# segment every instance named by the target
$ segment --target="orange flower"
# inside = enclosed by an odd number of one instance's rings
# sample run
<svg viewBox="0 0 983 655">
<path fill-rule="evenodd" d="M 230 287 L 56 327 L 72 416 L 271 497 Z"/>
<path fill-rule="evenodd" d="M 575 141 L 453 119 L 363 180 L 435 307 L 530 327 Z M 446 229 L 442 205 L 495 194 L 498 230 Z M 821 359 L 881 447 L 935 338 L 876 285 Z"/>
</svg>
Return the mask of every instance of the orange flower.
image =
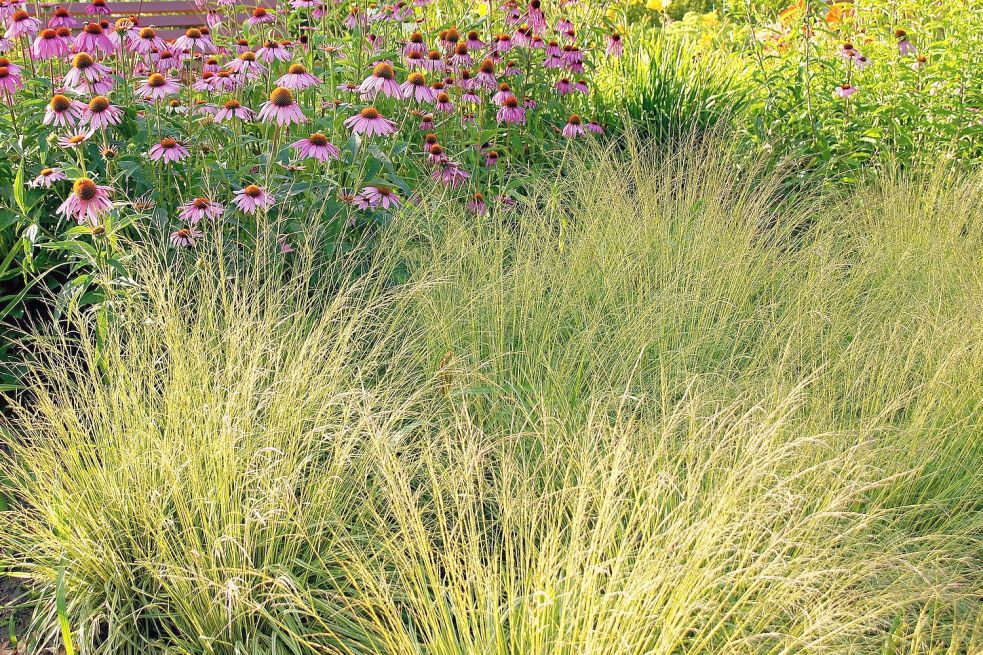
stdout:
<svg viewBox="0 0 983 655">
<path fill-rule="evenodd" d="M 798 1 L 790 5 L 780 12 L 779 17 L 780 22 L 785 28 L 789 27 L 795 22 L 800 19 L 805 10 L 805 0 L 796 0 Z"/>
<path fill-rule="evenodd" d="M 837 2 L 830 5 L 829 9 L 825 18 L 828 24 L 833 25 L 840 23 L 849 18 L 852 18 L 855 14 L 855 9 L 852 2 Z"/>
</svg>

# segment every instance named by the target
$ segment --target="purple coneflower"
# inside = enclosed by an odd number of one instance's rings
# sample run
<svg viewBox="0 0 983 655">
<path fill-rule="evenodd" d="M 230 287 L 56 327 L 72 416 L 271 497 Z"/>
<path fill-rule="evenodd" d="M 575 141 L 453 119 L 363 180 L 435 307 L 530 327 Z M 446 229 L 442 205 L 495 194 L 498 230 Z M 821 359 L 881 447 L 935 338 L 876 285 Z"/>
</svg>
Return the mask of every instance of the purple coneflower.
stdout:
<svg viewBox="0 0 983 655">
<path fill-rule="evenodd" d="M 359 87 L 360 92 L 364 95 L 370 98 L 374 98 L 380 91 L 386 96 L 392 98 L 397 98 L 401 96 L 400 86 L 395 80 L 393 68 L 389 63 L 381 62 L 374 67 L 371 75 L 364 80 Z"/>
<path fill-rule="evenodd" d="M 561 95 L 565 95 L 573 92 L 573 85 L 568 78 L 563 77 L 556 82 L 555 87 Z"/>
<path fill-rule="evenodd" d="M 450 100 L 450 96 L 445 92 L 441 92 L 436 95 L 435 105 L 435 109 L 440 112 L 451 113 L 453 110 L 453 105 Z"/>
<path fill-rule="evenodd" d="M 152 58 L 156 69 L 161 72 L 180 67 L 184 55 L 179 51 L 173 51 L 169 49 L 164 49 L 155 53 Z"/>
<path fill-rule="evenodd" d="M 837 87 L 834 92 L 834 96 L 844 99 L 846 99 L 850 97 L 858 91 L 858 89 L 850 84 L 848 82 Z"/>
<path fill-rule="evenodd" d="M 513 96 L 505 100 L 503 105 L 496 114 L 496 118 L 499 123 L 518 124 L 525 124 L 525 109 L 519 106 L 518 99 Z"/>
<path fill-rule="evenodd" d="M 241 52 L 238 57 L 227 64 L 228 69 L 244 76 L 248 76 L 254 73 L 262 73 L 265 69 L 263 65 L 257 61 L 256 54 L 251 51 Z"/>
<path fill-rule="evenodd" d="M 450 187 L 455 188 L 462 185 L 470 178 L 470 174 L 460 168 L 459 164 L 451 161 L 447 161 L 436 168 L 433 173 L 433 179 L 441 182 Z"/>
<path fill-rule="evenodd" d="M 88 124 L 92 130 L 103 129 L 111 125 L 117 125 L 122 121 L 123 113 L 119 108 L 111 105 L 108 99 L 104 96 L 99 95 L 92 98 L 83 112 L 80 123 L 83 125 Z"/>
<path fill-rule="evenodd" d="M 189 226 L 180 228 L 171 233 L 169 239 L 172 246 L 177 247 L 190 247 L 195 245 L 197 239 L 201 237 L 202 233 L 193 226 Z"/>
<path fill-rule="evenodd" d="M 388 135 L 393 134 L 396 130 L 396 124 L 384 117 L 373 107 L 368 107 L 363 109 L 357 114 L 348 118 L 344 121 L 344 125 L 350 129 L 356 134 L 363 134 L 369 137 L 376 135 Z"/>
<path fill-rule="evenodd" d="M 225 209 L 224 206 L 205 197 L 197 197 L 179 208 L 178 215 L 180 219 L 193 225 L 204 219 L 217 219 L 222 215 Z"/>
<path fill-rule="evenodd" d="M 108 15 L 112 13 L 105 0 L 92 0 L 86 9 L 86 13 L 90 15 Z"/>
<path fill-rule="evenodd" d="M 264 210 L 272 206 L 275 202 L 274 198 L 258 185 L 250 184 L 236 192 L 233 202 L 240 210 L 246 213 L 253 214 L 260 210 Z"/>
<path fill-rule="evenodd" d="M 488 211 L 487 205 L 483 194 L 477 191 L 466 205 L 466 209 L 479 216 L 487 215 Z"/>
<path fill-rule="evenodd" d="M 33 17 L 26 11 L 22 9 L 18 9 L 11 14 L 8 24 L 8 27 L 4 34 L 4 38 L 12 40 L 24 37 L 29 37 L 37 33 L 41 26 L 41 21 Z"/>
<path fill-rule="evenodd" d="M 95 61 L 92 56 L 84 52 L 75 55 L 72 59 L 71 68 L 64 78 L 64 83 L 66 87 L 84 92 L 88 92 L 92 85 L 98 82 L 110 73 L 111 69 L 100 63 Z"/>
<path fill-rule="evenodd" d="M 587 125 L 587 130 L 593 133 L 598 134 L 604 134 L 604 129 L 602 125 L 595 121 L 590 121 Z"/>
<path fill-rule="evenodd" d="M 403 47 L 403 54 L 408 55 L 412 53 L 426 54 L 428 50 L 425 44 L 423 35 L 419 32 L 413 32 Z"/>
<path fill-rule="evenodd" d="M 286 61 L 290 60 L 292 56 L 289 49 L 284 45 L 274 40 L 270 40 L 265 42 L 264 46 L 258 49 L 255 54 L 257 58 L 267 63 L 275 61 Z"/>
<path fill-rule="evenodd" d="M 296 102 L 292 93 L 289 89 L 282 87 L 277 87 L 270 93 L 269 100 L 261 106 L 258 117 L 261 121 L 274 122 L 281 126 L 304 122 L 307 120 L 300 107 Z"/>
<path fill-rule="evenodd" d="M 621 35 L 617 31 L 608 36 L 606 48 L 605 52 L 607 56 L 618 57 L 623 54 L 623 46 L 624 46 Z"/>
<path fill-rule="evenodd" d="M 480 50 L 484 48 L 486 44 L 481 40 L 477 31 L 470 31 L 467 37 L 466 46 L 471 50 Z"/>
<path fill-rule="evenodd" d="M 414 72 L 409 74 L 405 82 L 399 87 L 405 99 L 414 99 L 418 102 L 423 103 L 433 103 L 437 96 L 436 92 L 426 84 L 426 80 L 423 74 L 418 72 Z"/>
<path fill-rule="evenodd" d="M 491 150 L 486 153 L 485 158 L 485 164 L 490 167 L 496 165 L 499 159 L 499 154 L 496 150 Z"/>
<path fill-rule="evenodd" d="M 516 31 L 512 38 L 512 41 L 515 47 L 525 48 L 531 45 L 531 41 L 530 30 L 528 26 L 520 26 Z"/>
<path fill-rule="evenodd" d="M 3 91 L 7 96 L 9 98 L 19 89 L 23 87 L 23 83 L 19 75 L 12 73 L 9 67 L 4 66 L 0 66 L 0 91 Z"/>
<path fill-rule="evenodd" d="M 385 209 L 396 208 L 401 204 L 401 200 L 391 188 L 384 186 L 367 186 L 357 195 L 353 202 L 354 206 L 360 209 L 373 209 L 378 208 Z"/>
<path fill-rule="evenodd" d="M 39 60 L 43 60 L 67 57 L 71 53 L 66 40 L 58 36 L 56 30 L 47 28 L 40 31 L 32 46 L 31 51 L 34 58 Z"/>
<path fill-rule="evenodd" d="M 58 6 L 60 7 L 55 7 L 52 18 L 49 20 L 48 27 L 56 29 L 61 27 L 74 28 L 78 26 L 77 20 L 73 17 L 68 9 Z"/>
<path fill-rule="evenodd" d="M 164 164 L 180 161 L 189 155 L 188 150 L 181 144 L 174 139 L 166 137 L 161 139 L 159 143 L 151 147 L 148 154 L 151 160 L 156 161 L 162 160 Z"/>
<path fill-rule="evenodd" d="M 900 56 L 916 55 L 916 50 L 914 46 L 910 41 L 906 32 L 902 29 L 897 29 L 895 32 L 895 36 L 898 40 L 898 48 Z"/>
<path fill-rule="evenodd" d="M 581 119 L 578 114 L 574 114 L 569 117 L 566 125 L 562 130 L 562 135 L 567 138 L 573 138 L 585 134 L 586 130 L 582 123 Z"/>
<path fill-rule="evenodd" d="M 88 178 L 82 177 L 75 181 L 72 192 L 64 202 L 57 208 L 57 213 L 73 218 L 80 224 L 87 222 L 94 227 L 98 225 L 100 217 L 108 213 L 113 208 L 109 195 L 111 188 L 107 186 L 100 186 Z"/>
<path fill-rule="evenodd" d="M 473 59 L 465 43 L 459 43 L 455 48 L 454 53 L 449 58 L 448 63 L 453 66 L 460 67 L 470 67 L 473 63 Z"/>
<path fill-rule="evenodd" d="M 497 36 L 494 43 L 496 51 L 503 54 L 512 49 L 513 45 L 511 37 L 507 34 L 502 33 Z"/>
<path fill-rule="evenodd" d="M 159 51 L 167 49 L 166 44 L 153 27 L 143 27 L 133 36 L 129 39 L 129 49 L 134 52 L 142 54 L 147 54 L 155 50 Z"/>
<path fill-rule="evenodd" d="M 86 52 L 97 52 L 101 51 L 108 54 L 115 52 L 117 46 L 113 42 L 106 34 L 104 29 L 99 23 L 89 22 L 76 37 L 72 46 L 75 52 L 79 53 Z"/>
<path fill-rule="evenodd" d="M 301 64 L 292 64 L 288 69 L 288 72 L 275 81 L 277 84 L 283 87 L 300 91 L 319 84 L 318 78 L 308 72 L 305 66 Z"/>
<path fill-rule="evenodd" d="M 423 66 L 427 71 L 436 72 L 443 71 L 445 67 L 443 60 L 443 55 L 437 50 L 431 50 L 427 55 L 426 59 L 423 64 Z"/>
<path fill-rule="evenodd" d="M 515 97 L 511 90 L 509 84 L 503 82 L 499 85 L 498 90 L 492 97 L 492 101 L 499 106 L 503 106 L 508 99 L 515 99 Z"/>
<path fill-rule="evenodd" d="M 76 133 L 59 137 L 58 142 L 59 146 L 65 149 L 76 148 L 80 146 L 91 137 L 93 131 L 89 131 Z"/>
<path fill-rule="evenodd" d="M 268 10 L 261 6 L 253 8 L 251 15 L 246 19 L 245 23 L 250 26 L 256 26 L 274 22 L 275 18 Z"/>
<path fill-rule="evenodd" d="M 435 165 L 442 164 L 450 160 L 449 159 L 442 146 L 437 143 L 434 143 L 429 146 L 427 157 L 428 162 Z"/>
<path fill-rule="evenodd" d="M 254 113 L 251 109 L 243 106 L 236 100 L 232 99 L 225 102 L 222 108 L 215 113 L 214 120 L 220 123 L 229 120 L 237 119 L 244 121 L 251 120 Z"/>
<path fill-rule="evenodd" d="M 213 53 L 217 50 L 210 38 L 203 33 L 201 29 L 195 28 L 189 28 L 183 35 L 175 40 L 174 47 L 183 52 L 192 52 L 196 51 L 200 53 L 207 54 Z"/>
<path fill-rule="evenodd" d="M 327 137 L 323 133 L 317 132 L 305 138 L 299 140 L 291 144 L 291 148 L 297 150 L 298 156 L 302 159 L 311 158 L 323 162 L 329 159 L 337 159 L 340 155 L 340 150 L 328 141 Z"/>
<path fill-rule="evenodd" d="M 30 182 L 30 186 L 34 188 L 51 188 L 54 182 L 67 179 L 65 173 L 59 168 L 45 168 L 40 171 L 39 175 Z"/>
<path fill-rule="evenodd" d="M 49 102 L 46 108 L 43 123 L 47 125 L 54 125 L 60 127 L 67 127 L 74 126 L 87 107 L 85 103 L 71 98 L 63 94 L 55 94 Z"/>
<path fill-rule="evenodd" d="M 529 3 L 526 16 L 526 20 L 531 28 L 539 32 L 545 31 L 546 26 L 545 17 L 541 7 L 541 0 L 531 0 Z"/>
<path fill-rule="evenodd" d="M 474 83 L 481 87 L 491 90 L 496 88 L 497 82 L 494 74 L 495 68 L 495 63 L 489 58 L 485 58 L 479 66 L 477 74 L 474 79 Z"/>
<path fill-rule="evenodd" d="M 175 94 L 180 91 L 180 85 L 176 80 L 168 78 L 159 73 L 153 73 L 135 89 L 137 94 L 149 100 L 159 100 L 169 95 Z"/>
</svg>

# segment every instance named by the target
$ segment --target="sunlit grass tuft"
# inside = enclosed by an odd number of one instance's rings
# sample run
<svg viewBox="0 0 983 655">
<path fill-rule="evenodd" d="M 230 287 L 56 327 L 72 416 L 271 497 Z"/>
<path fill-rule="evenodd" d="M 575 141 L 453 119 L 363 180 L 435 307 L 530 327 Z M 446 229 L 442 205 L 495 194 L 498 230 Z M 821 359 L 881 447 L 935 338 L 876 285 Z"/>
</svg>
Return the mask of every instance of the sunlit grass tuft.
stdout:
<svg viewBox="0 0 983 655">
<path fill-rule="evenodd" d="M 662 158 L 637 147 L 629 154 L 599 154 L 505 217 L 474 218 L 446 205 L 404 214 L 385 235 L 371 274 L 322 276 L 318 267 L 263 262 L 229 274 L 208 251 L 180 270 L 152 254 L 143 254 L 141 299 L 119 300 L 97 351 L 91 329 L 44 339 L 31 400 L 9 419 L 4 490 L 14 500 L 2 535 L 3 563 L 26 579 L 38 603 L 30 632 L 36 642 L 59 643 L 55 582 L 64 570 L 66 613 L 82 653 L 387 653 L 441 655 L 790 653 L 969 654 L 982 648 L 983 345 L 983 179 L 934 175 L 888 180 L 841 203 L 815 197 L 777 203 L 783 184 L 707 145 Z"/>
</svg>

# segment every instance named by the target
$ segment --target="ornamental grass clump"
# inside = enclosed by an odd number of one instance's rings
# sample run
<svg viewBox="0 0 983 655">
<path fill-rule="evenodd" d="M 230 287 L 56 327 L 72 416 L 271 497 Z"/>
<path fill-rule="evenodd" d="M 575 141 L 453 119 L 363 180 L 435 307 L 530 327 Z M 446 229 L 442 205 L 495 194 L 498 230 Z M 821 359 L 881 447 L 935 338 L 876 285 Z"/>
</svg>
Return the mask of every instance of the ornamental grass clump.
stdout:
<svg viewBox="0 0 983 655">
<path fill-rule="evenodd" d="M 11 501 L 0 536 L 0 565 L 22 579 L 33 614 L 23 638 L 57 648 L 65 627 L 79 652 L 244 652 L 540 655 L 625 652 L 665 655 L 717 653 L 930 654 L 975 653 L 983 647 L 980 500 L 983 487 L 981 338 L 983 179 L 935 174 L 892 179 L 853 198 L 775 202 L 784 183 L 734 163 L 723 147 L 707 146 L 666 156 L 598 154 L 502 216 L 467 213 L 455 197 L 406 208 L 366 271 L 343 256 L 326 268 L 317 241 L 244 264 L 202 237 L 175 267 L 173 250 L 144 248 L 134 260 L 141 288 L 112 298 L 108 323 L 76 314 L 70 331 L 35 339 L 30 392 L 5 421 L 2 491 Z"/>
</svg>

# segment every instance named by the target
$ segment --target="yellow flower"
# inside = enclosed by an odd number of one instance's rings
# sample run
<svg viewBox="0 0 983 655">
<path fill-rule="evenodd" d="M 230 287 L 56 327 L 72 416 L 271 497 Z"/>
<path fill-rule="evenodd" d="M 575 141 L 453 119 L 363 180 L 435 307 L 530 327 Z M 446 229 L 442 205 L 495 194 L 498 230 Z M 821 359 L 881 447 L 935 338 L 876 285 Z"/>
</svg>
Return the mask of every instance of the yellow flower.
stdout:
<svg viewBox="0 0 983 655">
<path fill-rule="evenodd" d="M 719 18 L 716 10 L 714 10 L 702 15 L 701 20 L 703 26 L 707 28 L 713 28 L 719 25 Z"/>
<path fill-rule="evenodd" d="M 479 2 L 474 6 L 474 10 L 477 15 L 482 17 L 488 15 L 488 6 L 487 2 Z"/>
<path fill-rule="evenodd" d="M 672 0 L 648 0 L 646 4 L 646 8 L 652 11 L 664 11 L 670 7 Z"/>
</svg>

